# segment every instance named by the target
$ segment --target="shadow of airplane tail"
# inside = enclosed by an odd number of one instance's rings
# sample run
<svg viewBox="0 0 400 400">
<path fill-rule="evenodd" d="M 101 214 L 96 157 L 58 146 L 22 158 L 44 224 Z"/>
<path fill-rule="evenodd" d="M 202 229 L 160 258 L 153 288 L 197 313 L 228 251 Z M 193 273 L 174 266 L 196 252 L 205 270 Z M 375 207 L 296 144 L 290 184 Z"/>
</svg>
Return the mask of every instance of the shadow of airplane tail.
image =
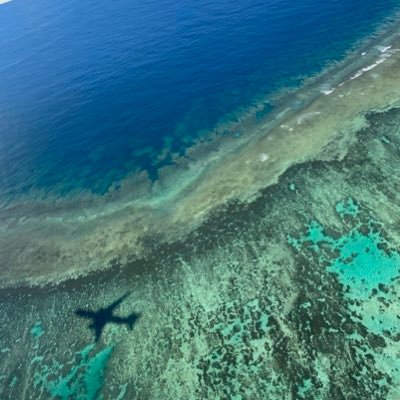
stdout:
<svg viewBox="0 0 400 400">
<path fill-rule="evenodd" d="M 132 330 L 133 328 L 133 326 L 137 321 L 140 318 L 141 314 L 134 313 L 126 317 L 126 322 L 129 328 L 129 330 Z"/>
</svg>

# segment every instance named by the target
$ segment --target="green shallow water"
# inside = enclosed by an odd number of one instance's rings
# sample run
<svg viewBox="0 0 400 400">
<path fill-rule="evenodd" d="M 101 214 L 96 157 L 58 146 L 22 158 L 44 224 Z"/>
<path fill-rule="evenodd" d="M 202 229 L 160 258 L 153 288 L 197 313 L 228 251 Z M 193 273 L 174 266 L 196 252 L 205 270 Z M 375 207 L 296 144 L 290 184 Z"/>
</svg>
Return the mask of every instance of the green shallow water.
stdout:
<svg viewBox="0 0 400 400">
<path fill-rule="evenodd" d="M 149 240 L 153 256 L 110 271 L 51 287 L 0 290 L 0 399 L 10 399 L 247 399 L 310 399 L 321 400 L 398 399 L 400 383 L 400 328 L 398 315 L 400 254 L 399 215 L 399 186 L 400 110 L 394 109 L 383 113 L 369 114 L 367 127 L 356 133 L 343 160 L 310 162 L 290 168 L 276 184 L 266 189 L 251 203 L 230 203 L 216 211 L 208 221 L 182 241 L 166 245 Z M 86 322 L 75 315 L 76 309 L 105 307 L 127 292 L 131 293 L 114 312 L 123 317 L 135 312 L 142 315 L 131 331 L 123 325 L 107 324 L 97 344 Z"/>
</svg>

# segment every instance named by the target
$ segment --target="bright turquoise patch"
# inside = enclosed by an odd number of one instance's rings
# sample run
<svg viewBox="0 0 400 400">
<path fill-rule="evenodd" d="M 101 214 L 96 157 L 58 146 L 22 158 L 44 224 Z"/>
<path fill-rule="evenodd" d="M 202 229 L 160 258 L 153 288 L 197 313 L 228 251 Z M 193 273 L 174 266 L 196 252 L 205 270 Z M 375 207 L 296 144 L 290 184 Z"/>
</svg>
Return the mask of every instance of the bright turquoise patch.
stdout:
<svg viewBox="0 0 400 400">
<path fill-rule="evenodd" d="M 32 336 L 36 338 L 40 338 L 43 334 L 44 332 L 44 330 L 42 326 L 40 321 L 37 321 L 33 327 L 30 332 Z"/>
<path fill-rule="evenodd" d="M 399 322 L 398 317 L 397 319 L 397 314 L 389 312 L 386 310 L 380 312 L 380 310 L 376 310 L 376 312 L 369 315 L 363 315 L 362 318 L 363 324 L 367 327 L 369 331 L 375 333 L 373 334 L 382 335 L 386 331 L 390 332 L 390 333 L 394 334 L 398 333 L 400 329 Z"/>
<path fill-rule="evenodd" d="M 335 208 L 337 213 L 341 215 L 343 217 L 347 215 L 354 217 L 359 213 L 359 209 L 358 205 L 354 202 L 355 201 L 351 198 L 347 200 L 343 200 L 337 203 Z"/>
<path fill-rule="evenodd" d="M 299 398 L 303 399 L 307 398 L 305 397 L 310 394 L 313 387 L 311 379 L 304 379 L 303 382 L 302 386 L 299 387 L 297 391 Z"/>
<path fill-rule="evenodd" d="M 341 237 L 334 246 L 340 251 L 340 255 L 328 269 L 338 274 L 341 281 L 351 289 L 349 294 L 353 297 L 368 297 L 372 290 L 380 284 L 388 284 L 399 275 L 400 258 L 398 253 L 392 252 L 388 254 L 383 250 L 378 248 L 378 245 L 383 242 L 379 234 L 371 232 L 366 236 L 357 231 L 353 231 L 347 236 Z"/>
<path fill-rule="evenodd" d="M 314 251 L 319 251 L 319 244 L 324 241 L 331 242 L 331 238 L 324 235 L 323 227 L 322 227 L 317 221 L 312 221 L 309 225 L 307 229 L 306 235 L 305 235 L 299 239 L 294 238 L 290 236 L 287 237 L 288 243 L 299 251 L 300 251 L 302 246 L 303 246 L 304 242 L 311 242 L 311 246 Z"/>
<path fill-rule="evenodd" d="M 330 264 L 328 270 L 335 273 L 339 276 L 339 280 L 350 288 L 349 296 L 353 298 L 368 297 L 373 289 L 378 287 L 379 284 L 388 284 L 395 278 L 399 276 L 400 258 L 399 254 L 395 252 L 386 252 L 378 246 L 385 243 L 379 233 L 373 232 L 371 227 L 368 234 L 364 235 L 356 229 L 351 230 L 348 234 L 335 239 L 325 234 L 322 226 L 317 221 L 311 222 L 305 235 L 299 239 L 288 237 L 289 244 L 301 252 L 301 248 L 311 242 L 310 248 L 314 251 L 320 253 L 320 262 L 328 261 Z M 337 258 L 331 259 L 332 250 L 339 254 Z M 324 247 L 331 250 L 329 254 L 324 254 Z"/>
<path fill-rule="evenodd" d="M 97 396 L 103 386 L 106 367 L 112 352 L 113 348 L 110 346 L 98 352 L 94 352 L 95 345 L 91 344 L 75 354 L 75 360 L 66 365 L 73 365 L 66 375 L 61 375 L 62 371 L 65 370 L 65 365 L 55 361 L 51 366 L 39 364 L 34 375 L 34 381 L 35 387 L 41 386 L 51 397 L 64 400 L 74 399 L 79 400 L 97 400 L 102 397 Z M 52 379 L 55 375 L 56 379 Z"/>
</svg>

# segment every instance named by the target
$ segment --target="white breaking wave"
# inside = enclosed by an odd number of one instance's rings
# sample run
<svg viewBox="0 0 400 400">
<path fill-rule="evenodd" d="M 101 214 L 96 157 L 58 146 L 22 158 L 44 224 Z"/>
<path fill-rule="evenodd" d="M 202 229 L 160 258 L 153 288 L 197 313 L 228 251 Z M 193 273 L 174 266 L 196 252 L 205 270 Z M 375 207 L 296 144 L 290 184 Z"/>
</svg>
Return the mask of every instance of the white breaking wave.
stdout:
<svg viewBox="0 0 400 400">
<path fill-rule="evenodd" d="M 303 122 L 313 118 L 313 117 L 317 116 L 321 114 L 321 112 L 316 111 L 314 112 L 309 112 L 302 115 L 297 118 L 297 125 L 299 125 L 303 123 Z"/>
<path fill-rule="evenodd" d="M 393 46 L 389 45 L 391 46 L 377 46 L 377 49 L 382 53 L 383 53 L 390 49 Z"/>
<path fill-rule="evenodd" d="M 0 5 L 3 4 L 10 2 L 12 0 L 0 0 Z"/>
<path fill-rule="evenodd" d="M 333 93 L 335 89 L 331 89 L 329 90 L 324 90 L 320 91 L 325 95 L 328 95 L 332 93 L 332 91 Z"/>
<path fill-rule="evenodd" d="M 269 159 L 269 155 L 265 153 L 261 153 L 259 156 L 259 160 L 262 162 L 264 162 Z"/>
<path fill-rule="evenodd" d="M 324 94 L 324 95 L 328 95 L 332 93 L 335 89 L 330 86 L 330 84 L 326 83 L 322 85 L 321 84 L 320 91 L 320 92 Z"/>
<path fill-rule="evenodd" d="M 352 80 L 357 78 L 363 74 L 365 72 L 369 71 L 385 61 L 387 59 L 393 55 L 395 53 L 399 51 L 400 50 L 396 49 L 390 50 L 392 46 L 383 47 L 379 46 L 378 45 L 378 49 L 382 54 L 378 59 L 376 62 L 361 69 L 354 75 L 350 78 Z"/>
</svg>

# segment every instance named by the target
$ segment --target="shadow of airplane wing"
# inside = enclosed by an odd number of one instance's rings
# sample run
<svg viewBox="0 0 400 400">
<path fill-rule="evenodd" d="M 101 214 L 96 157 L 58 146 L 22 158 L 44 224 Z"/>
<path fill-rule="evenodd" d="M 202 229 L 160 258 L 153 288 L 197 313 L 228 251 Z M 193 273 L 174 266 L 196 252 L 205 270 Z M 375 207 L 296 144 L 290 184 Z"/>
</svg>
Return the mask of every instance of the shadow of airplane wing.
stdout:
<svg viewBox="0 0 400 400">
<path fill-rule="evenodd" d="M 124 317 L 112 316 L 110 320 L 110 322 L 121 325 L 124 324 L 128 326 L 130 330 L 132 330 L 134 325 L 140 317 L 140 314 L 136 313 L 133 313 L 128 316 L 129 317 Z"/>
<path fill-rule="evenodd" d="M 75 311 L 75 314 L 81 317 L 86 318 L 94 318 L 96 317 L 96 313 L 94 311 L 79 309 Z"/>
<path fill-rule="evenodd" d="M 130 292 L 127 292 L 118 299 L 111 304 L 107 307 L 107 310 L 112 310 L 118 307 L 130 294 Z"/>
</svg>

